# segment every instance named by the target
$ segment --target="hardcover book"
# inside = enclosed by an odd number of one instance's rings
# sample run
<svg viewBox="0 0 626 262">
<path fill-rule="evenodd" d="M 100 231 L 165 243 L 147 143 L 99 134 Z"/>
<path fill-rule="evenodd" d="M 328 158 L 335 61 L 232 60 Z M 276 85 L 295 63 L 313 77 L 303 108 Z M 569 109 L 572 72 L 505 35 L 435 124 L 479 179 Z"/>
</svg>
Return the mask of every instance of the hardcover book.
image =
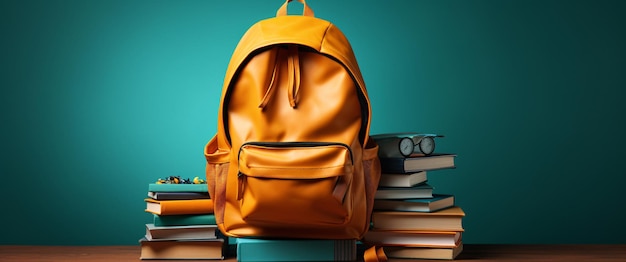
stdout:
<svg viewBox="0 0 626 262">
<path fill-rule="evenodd" d="M 427 183 L 423 183 L 412 187 L 378 187 L 378 188 L 375 194 L 375 199 L 399 199 L 422 198 L 433 198 L 433 187 Z"/>
<path fill-rule="evenodd" d="M 270 239 L 248 238 L 237 238 L 237 262 L 267 262 L 290 261 L 356 261 L 356 240 L 334 240 L 312 239 Z"/>
<path fill-rule="evenodd" d="M 380 230 L 413 230 L 436 231 L 463 231 L 462 219 L 465 215 L 464 211 L 459 206 L 455 206 L 434 212 L 410 212 L 388 211 L 376 211 L 372 212 L 372 220 L 373 228 Z"/>
<path fill-rule="evenodd" d="M 381 168 L 382 172 L 387 173 L 410 173 L 415 172 L 451 168 L 455 168 L 455 162 L 456 154 L 430 154 L 432 155 L 407 157 L 385 158 L 380 158 Z"/>
<path fill-rule="evenodd" d="M 432 212 L 440 210 L 446 208 L 454 206 L 455 202 L 455 199 L 453 195 L 445 194 L 433 194 L 431 198 L 422 198 L 400 199 L 378 199 L 374 201 L 374 210 L 385 211 L 398 211 L 421 212 Z"/>
<path fill-rule="evenodd" d="M 411 187 L 417 185 L 421 183 L 427 182 L 427 175 L 426 171 L 418 171 L 420 172 L 402 174 L 390 173 L 382 173 L 379 182 L 379 186 L 384 187 Z"/>
<path fill-rule="evenodd" d="M 148 192 L 199 192 L 208 193 L 208 184 L 162 184 L 150 183 L 148 186 Z"/>
<path fill-rule="evenodd" d="M 210 197 L 208 193 L 209 192 L 155 192 L 149 191 L 147 195 L 151 198 L 157 200 L 177 200 L 198 199 L 209 199 Z"/>
<path fill-rule="evenodd" d="M 449 248 L 441 248 L 419 247 L 395 246 L 384 247 L 385 254 L 389 258 L 416 259 L 431 259 L 452 260 L 456 258 L 463 250 L 463 245 L 461 242 L 457 247 Z"/>
<path fill-rule="evenodd" d="M 174 226 L 197 225 L 216 225 L 215 214 L 207 214 L 185 215 L 158 215 L 154 214 L 153 223 L 156 226 Z"/>
<path fill-rule="evenodd" d="M 382 246 L 405 246 L 428 247 L 453 248 L 458 246 L 462 240 L 462 232 L 456 231 L 421 231 L 417 230 L 413 231 L 408 231 L 386 230 L 370 229 L 365 235 L 363 241 L 368 244 Z"/>
<path fill-rule="evenodd" d="M 144 260 L 151 259 L 224 259 L 224 239 L 218 239 L 195 240 L 183 241 L 149 241 L 143 237 L 139 242 L 141 247 L 140 255 L 140 259 Z"/>
<path fill-rule="evenodd" d="M 214 207 L 212 199 L 204 199 L 182 200 L 155 200 L 151 198 L 145 198 L 146 206 L 146 212 L 148 212 L 159 215 L 174 215 L 197 214 L 204 214 L 213 213 Z"/>
<path fill-rule="evenodd" d="M 165 240 L 183 240 L 206 239 L 216 239 L 217 235 L 216 233 L 218 229 L 216 225 L 207 225 L 173 226 L 156 226 L 153 224 L 146 224 L 146 233 L 145 237 L 148 241 Z"/>
</svg>

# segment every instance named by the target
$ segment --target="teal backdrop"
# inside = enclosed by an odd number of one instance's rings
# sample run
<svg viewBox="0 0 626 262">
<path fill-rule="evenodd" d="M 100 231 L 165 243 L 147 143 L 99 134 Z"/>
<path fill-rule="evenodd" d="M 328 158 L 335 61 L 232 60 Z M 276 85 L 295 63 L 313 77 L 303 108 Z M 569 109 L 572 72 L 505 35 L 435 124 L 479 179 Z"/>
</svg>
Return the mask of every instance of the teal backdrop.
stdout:
<svg viewBox="0 0 626 262">
<path fill-rule="evenodd" d="M 457 169 L 429 172 L 429 180 L 436 192 L 456 194 L 457 204 L 466 211 L 464 243 L 624 243 L 626 212 L 623 193 L 626 175 L 623 169 L 626 102 L 626 1 L 526 0 L 356 1 L 308 0 L 317 17 L 333 21 L 350 40 L 363 73 L 373 107 L 372 133 L 411 131 L 444 134 L 437 142 L 437 151 L 457 153 Z M 224 72 L 236 43 L 251 24 L 274 15 L 282 0 L 251 1 L 79 0 L 0 0 L 0 71 L 2 126 L 0 244 L 111 245 L 136 245 L 151 217 L 144 212 L 147 184 L 171 175 L 204 177 L 203 147 L 216 131 L 217 115 Z M 290 13 L 301 10 L 300 3 L 290 4 Z"/>
</svg>

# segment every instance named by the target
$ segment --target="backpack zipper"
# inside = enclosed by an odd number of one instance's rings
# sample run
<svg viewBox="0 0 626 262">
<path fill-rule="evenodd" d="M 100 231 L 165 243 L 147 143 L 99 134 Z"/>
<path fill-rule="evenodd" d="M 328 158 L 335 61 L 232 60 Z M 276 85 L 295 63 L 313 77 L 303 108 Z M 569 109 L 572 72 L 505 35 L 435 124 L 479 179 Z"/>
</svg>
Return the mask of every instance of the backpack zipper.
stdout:
<svg viewBox="0 0 626 262">
<path fill-rule="evenodd" d="M 267 142 L 253 141 L 251 142 L 245 142 L 240 148 L 238 154 L 238 158 L 241 153 L 241 149 L 247 145 L 259 146 L 264 147 L 284 148 L 291 147 L 312 147 L 335 146 L 340 146 L 345 148 L 349 151 L 350 161 L 354 163 L 353 153 L 350 147 L 346 144 L 338 142 L 316 142 L 312 141 L 306 142 L 295 141 L 287 142 Z"/>
</svg>

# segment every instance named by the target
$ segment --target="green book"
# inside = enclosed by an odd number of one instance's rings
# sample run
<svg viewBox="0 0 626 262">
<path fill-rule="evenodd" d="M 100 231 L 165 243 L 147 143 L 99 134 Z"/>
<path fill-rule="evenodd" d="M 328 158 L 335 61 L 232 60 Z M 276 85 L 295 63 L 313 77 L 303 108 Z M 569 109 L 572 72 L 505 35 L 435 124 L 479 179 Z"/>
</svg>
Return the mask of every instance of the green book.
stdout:
<svg viewBox="0 0 626 262">
<path fill-rule="evenodd" d="M 197 225 L 216 225 L 215 214 L 208 214 L 186 215 L 158 215 L 154 214 L 153 224 L 156 226 L 174 226 Z"/>
<path fill-rule="evenodd" d="M 208 184 L 162 184 L 150 183 L 148 187 L 148 192 L 208 192 Z"/>
<path fill-rule="evenodd" d="M 419 198 L 397 199 L 376 199 L 374 202 L 374 210 L 377 211 L 383 210 L 386 211 L 397 211 L 420 212 L 433 212 L 450 207 L 454 206 L 455 200 L 453 195 L 445 194 L 432 194 L 433 198 Z"/>
<path fill-rule="evenodd" d="M 336 240 L 314 239 L 271 239 L 249 238 L 237 238 L 237 262 L 268 262 L 291 261 L 356 261 L 356 240 Z"/>
</svg>

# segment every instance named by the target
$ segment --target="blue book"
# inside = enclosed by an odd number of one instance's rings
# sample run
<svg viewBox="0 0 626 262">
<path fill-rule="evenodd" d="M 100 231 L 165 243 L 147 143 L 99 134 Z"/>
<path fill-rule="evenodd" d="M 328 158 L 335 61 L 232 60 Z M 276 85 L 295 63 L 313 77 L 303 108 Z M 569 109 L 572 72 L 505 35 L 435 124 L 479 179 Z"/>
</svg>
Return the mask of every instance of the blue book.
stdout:
<svg viewBox="0 0 626 262">
<path fill-rule="evenodd" d="M 158 215 L 154 214 L 153 224 L 156 226 L 174 226 L 197 225 L 216 225 L 215 214 L 201 214 L 179 215 Z"/>
<path fill-rule="evenodd" d="M 208 192 L 208 184 L 162 184 L 150 183 L 148 187 L 148 192 Z"/>
<path fill-rule="evenodd" d="M 149 191 L 147 196 L 156 200 L 176 200 L 197 199 L 210 199 L 210 196 L 208 192 L 157 192 Z"/>
<path fill-rule="evenodd" d="M 237 238 L 236 242 L 237 262 L 268 262 L 291 261 L 356 261 L 356 240 L 335 240 L 313 239 L 271 239 L 249 238 Z"/>
<path fill-rule="evenodd" d="M 378 187 L 375 196 L 375 200 L 382 199 L 402 199 L 425 198 L 433 198 L 433 187 L 427 183 L 423 183 L 412 187 Z"/>
<path fill-rule="evenodd" d="M 455 168 L 455 162 L 456 154 L 449 154 L 440 153 L 424 156 L 396 157 L 380 157 L 381 171 L 384 173 L 411 173 L 420 171 L 424 171 Z"/>
</svg>

